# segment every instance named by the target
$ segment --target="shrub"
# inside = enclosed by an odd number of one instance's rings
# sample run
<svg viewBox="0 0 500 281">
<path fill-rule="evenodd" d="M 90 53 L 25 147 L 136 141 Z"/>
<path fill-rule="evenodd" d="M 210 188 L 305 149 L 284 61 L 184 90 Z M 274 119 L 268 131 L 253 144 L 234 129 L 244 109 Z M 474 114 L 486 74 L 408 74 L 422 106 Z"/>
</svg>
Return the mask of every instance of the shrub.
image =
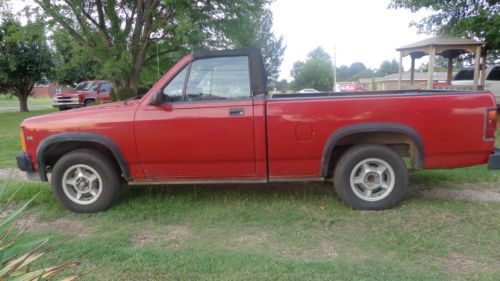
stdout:
<svg viewBox="0 0 500 281">
<path fill-rule="evenodd" d="M 120 88 L 116 93 L 117 99 L 120 100 L 125 100 L 131 98 L 135 96 L 135 94 L 132 89 L 128 88 Z"/>
<path fill-rule="evenodd" d="M 112 88 L 109 93 L 110 99 L 114 102 L 118 101 L 117 100 L 117 98 L 114 88 Z"/>
<path fill-rule="evenodd" d="M 16 231 L 14 222 L 34 199 L 34 197 L 22 207 L 9 215 L 4 215 L 13 197 L 3 206 L 0 212 L 0 217 L 3 217 L 0 221 L 0 280 L 52 280 L 54 276 L 64 270 L 79 264 L 78 260 L 66 262 L 62 264 L 47 267 L 39 269 L 35 269 L 31 268 L 34 261 L 41 260 L 53 249 L 51 248 L 47 249 L 46 245 L 48 244 L 49 239 L 47 238 L 36 241 L 23 241 L 19 239 L 22 232 Z M 80 276 L 70 276 L 64 280 L 74 280 Z M 4 187 L 0 187 L 0 193 L 2 192 Z"/>
</svg>

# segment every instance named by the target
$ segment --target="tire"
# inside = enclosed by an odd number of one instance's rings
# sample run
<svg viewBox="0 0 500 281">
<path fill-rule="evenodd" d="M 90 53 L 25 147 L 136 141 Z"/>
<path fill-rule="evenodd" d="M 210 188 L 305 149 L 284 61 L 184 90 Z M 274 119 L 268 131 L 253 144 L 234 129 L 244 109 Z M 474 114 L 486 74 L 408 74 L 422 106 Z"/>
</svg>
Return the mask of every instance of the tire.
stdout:
<svg viewBox="0 0 500 281">
<path fill-rule="evenodd" d="M 408 171 L 402 158 L 393 150 L 387 146 L 375 144 L 364 144 L 355 146 L 346 151 L 341 157 L 335 168 L 333 181 L 337 195 L 341 198 L 341 200 L 354 209 L 361 210 L 382 210 L 392 208 L 399 204 L 406 194 L 408 189 Z"/>
<path fill-rule="evenodd" d="M 84 101 L 84 106 L 90 106 L 95 104 L 96 102 L 96 101 L 92 99 L 89 99 Z"/>
<path fill-rule="evenodd" d="M 53 192 L 62 205 L 73 212 L 84 213 L 90 213 L 103 211 L 107 209 L 119 198 L 121 191 L 121 183 L 119 175 L 113 163 L 101 154 L 94 150 L 88 149 L 79 149 L 68 153 L 61 157 L 56 163 L 53 169 L 51 181 Z"/>
</svg>

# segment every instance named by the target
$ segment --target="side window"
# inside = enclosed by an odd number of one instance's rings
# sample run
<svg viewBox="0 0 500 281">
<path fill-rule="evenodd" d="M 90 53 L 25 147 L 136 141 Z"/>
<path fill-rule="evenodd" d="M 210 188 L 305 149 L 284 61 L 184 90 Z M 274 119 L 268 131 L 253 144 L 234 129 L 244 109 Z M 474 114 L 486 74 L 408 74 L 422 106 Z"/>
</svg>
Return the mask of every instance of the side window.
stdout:
<svg viewBox="0 0 500 281">
<path fill-rule="evenodd" d="M 500 67 L 496 67 L 492 69 L 488 76 L 486 80 L 500 81 Z"/>
<path fill-rule="evenodd" d="M 185 78 L 187 71 L 187 67 L 183 67 L 185 68 L 175 76 L 163 90 L 163 94 L 165 95 L 165 101 L 170 102 L 175 102 L 182 101 L 183 99 L 183 91 Z"/>
<path fill-rule="evenodd" d="M 227 57 L 203 59 L 197 60 L 192 63 L 186 91 L 187 101 L 193 101 L 218 100 L 247 98 L 251 96 L 248 56 L 240 56 L 238 57 Z"/>
<path fill-rule="evenodd" d="M 454 80 L 473 80 L 474 73 L 474 69 L 472 68 L 464 68 L 457 73 L 453 79 Z"/>
<path fill-rule="evenodd" d="M 102 85 L 101 83 L 100 91 L 103 92 L 109 92 L 111 89 L 111 84 L 109 83 L 103 83 Z"/>
</svg>

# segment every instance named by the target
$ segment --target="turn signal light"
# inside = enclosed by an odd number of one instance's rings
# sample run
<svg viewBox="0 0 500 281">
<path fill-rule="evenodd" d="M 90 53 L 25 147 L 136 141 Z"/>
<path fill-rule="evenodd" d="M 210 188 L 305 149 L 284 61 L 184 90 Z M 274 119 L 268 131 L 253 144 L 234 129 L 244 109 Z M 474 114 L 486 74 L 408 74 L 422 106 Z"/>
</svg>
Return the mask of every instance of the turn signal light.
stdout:
<svg viewBox="0 0 500 281">
<path fill-rule="evenodd" d="M 21 130 L 20 135 L 21 144 L 23 153 L 24 152 L 26 152 L 26 145 L 24 133 L 22 128 Z"/>
<path fill-rule="evenodd" d="M 487 109 L 486 116 L 485 136 L 486 139 L 495 139 L 495 133 L 497 126 L 497 109 L 495 108 L 493 109 Z"/>
</svg>

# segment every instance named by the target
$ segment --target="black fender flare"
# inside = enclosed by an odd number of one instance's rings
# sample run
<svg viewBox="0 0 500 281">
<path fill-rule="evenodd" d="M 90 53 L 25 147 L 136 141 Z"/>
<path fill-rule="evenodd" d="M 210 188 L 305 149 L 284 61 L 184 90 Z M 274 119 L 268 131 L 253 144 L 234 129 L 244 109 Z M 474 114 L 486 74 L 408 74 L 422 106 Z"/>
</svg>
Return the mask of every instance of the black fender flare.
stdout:
<svg viewBox="0 0 500 281">
<path fill-rule="evenodd" d="M 36 150 L 36 156 L 40 177 L 42 181 L 48 181 L 46 165 L 45 166 L 44 152 L 51 144 L 73 141 L 92 143 L 101 145 L 107 148 L 115 158 L 123 174 L 127 180 L 131 180 L 128 164 L 119 146 L 110 138 L 100 134 L 85 132 L 68 132 L 66 133 L 60 133 L 53 135 L 47 137 L 41 141 Z"/>
<path fill-rule="evenodd" d="M 321 161 L 321 165 L 320 176 L 326 177 L 328 172 L 328 166 L 332 156 L 332 152 L 337 143 L 343 138 L 350 135 L 360 133 L 382 132 L 399 133 L 405 134 L 412 140 L 415 145 L 417 154 L 416 157 L 416 165 L 419 170 L 424 167 L 424 149 L 423 142 L 417 131 L 410 127 L 399 123 L 361 123 L 359 124 L 349 125 L 336 130 L 330 135 L 325 144 Z"/>
</svg>

